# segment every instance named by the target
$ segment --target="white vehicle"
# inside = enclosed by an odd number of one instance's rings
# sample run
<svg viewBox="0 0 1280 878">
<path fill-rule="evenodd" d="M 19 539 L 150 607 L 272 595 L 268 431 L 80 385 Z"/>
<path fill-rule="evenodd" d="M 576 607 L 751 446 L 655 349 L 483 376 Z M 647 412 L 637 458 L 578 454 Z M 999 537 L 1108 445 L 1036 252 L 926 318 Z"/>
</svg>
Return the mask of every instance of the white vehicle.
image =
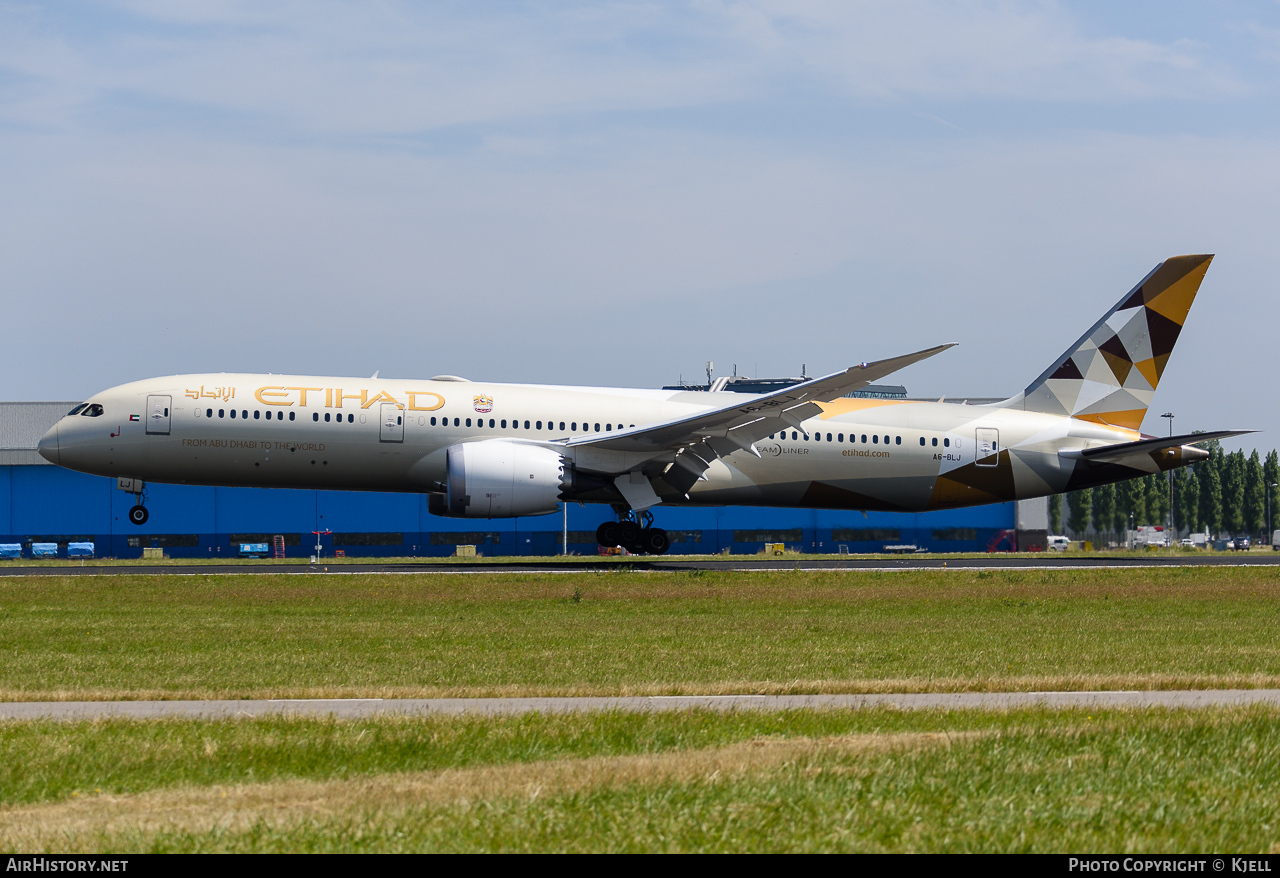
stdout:
<svg viewBox="0 0 1280 878">
<path fill-rule="evenodd" d="M 1161 263 L 1020 393 L 995 405 L 850 398 L 850 392 L 951 347 L 947 345 L 849 368 L 765 394 L 625 389 L 474 382 L 448 375 L 423 381 L 229 373 L 182 375 L 139 381 L 105 390 L 74 408 L 41 439 L 38 452 L 56 465 L 118 479 L 118 487 L 137 496 L 128 518 L 137 526 L 147 522 L 146 482 L 426 493 L 431 513 L 453 517 L 497 518 L 555 513 L 563 502 L 610 504 L 621 518 L 597 530 L 600 544 L 660 555 L 670 546 L 666 532 L 652 524 L 654 507 L 739 505 L 860 510 L 925 511 L 1044 496 L 1185 466 L 1209 455 L 1190 443 L 1239 435 L 1237 430 L 1167 437 L 1146 436 L 1138 430 L 1212 256 L 1178 256 Z"/>
<path fill-rule="evenodd" d="M 1143 525 L 1134 530 L 1129 531 L 1129 543 L 1131 548 L 1163 548 L 1170 546 L 1170 536 L 1163 526 L 1155 526 Z"/>
<path fill-rule="evenodd" d="M 1274 530 L 1271 541 L 1273 550 L 1280 550 L 1280 530 Z"/>
<path fill-rule="evenodd" d="M 1048 535 L 1046 549 L 1054 551 L 1066 551 L 1071 543 L 1068 537 L 1059 535 Z"/>
</svg>

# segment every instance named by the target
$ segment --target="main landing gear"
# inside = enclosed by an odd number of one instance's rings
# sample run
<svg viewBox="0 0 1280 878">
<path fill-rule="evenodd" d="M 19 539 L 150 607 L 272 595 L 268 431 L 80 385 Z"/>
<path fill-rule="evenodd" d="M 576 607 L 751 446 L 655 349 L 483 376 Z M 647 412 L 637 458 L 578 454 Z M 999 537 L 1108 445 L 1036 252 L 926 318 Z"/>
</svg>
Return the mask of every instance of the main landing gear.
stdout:
<svg viewBox="0 0 1280 878">
<path fill-rule="evenodd" d="M 664 554 L 670 549 L 670 540 L 665 530 L 652 526 L 653 516 L 647 511 L 638 516 L 633 512 L 627 513 L 623 519 L 616 522 L 608 521 L 600 525 L 596 534 L 598 544 L 607 548 L 619 546 L 632 554 L 648 554 L 659 555 Z"/>
</svg>

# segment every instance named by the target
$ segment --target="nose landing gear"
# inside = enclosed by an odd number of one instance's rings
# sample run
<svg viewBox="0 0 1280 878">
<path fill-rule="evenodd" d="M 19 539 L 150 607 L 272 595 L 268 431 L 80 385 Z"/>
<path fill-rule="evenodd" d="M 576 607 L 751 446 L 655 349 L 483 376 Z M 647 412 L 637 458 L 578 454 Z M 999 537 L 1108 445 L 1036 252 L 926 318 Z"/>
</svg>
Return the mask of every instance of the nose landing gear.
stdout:
<svg viewBox="0 0 1280 878">
<path fill-rule="evenodd" d="M 149 513 L 145 506 L 146 498 L 146 483 L 139 479 L 119 478 L 117 484 L 118 489 L 134 495 L 136 502 L 129 510 L 127 516 L 129 521 L 136 526 L 141 526 L 148 521 Z"/>
<path fill-rule="evenodd" d="M 608 521 L 600 525 L 596 534 L 598 544 L 607 548 L 619 546 L 632 554 L 664 554 L 670 549 L 670 540 L 665 530 L 651 526 L 654 518 L 650 512 L 646 511 L 639 516 L 632 512 L 626 513 L 622 520 L 616 522 Z"/>
</svg>

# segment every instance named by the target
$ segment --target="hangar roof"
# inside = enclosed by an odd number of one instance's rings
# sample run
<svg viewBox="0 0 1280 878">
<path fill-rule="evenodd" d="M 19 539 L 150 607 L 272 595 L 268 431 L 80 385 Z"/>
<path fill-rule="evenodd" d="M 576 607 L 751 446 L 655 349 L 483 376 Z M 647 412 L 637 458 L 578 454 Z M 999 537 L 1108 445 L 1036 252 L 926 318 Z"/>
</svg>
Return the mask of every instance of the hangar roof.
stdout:
<svg viewBox="0 0 1280 878">
<path fill-rule="evenodd" d="M 0 402 L 0 465 L 48 465 L 48 461 L 40 457 L 36 450 L 40 438 L 78 402 Z"/>
</svg>

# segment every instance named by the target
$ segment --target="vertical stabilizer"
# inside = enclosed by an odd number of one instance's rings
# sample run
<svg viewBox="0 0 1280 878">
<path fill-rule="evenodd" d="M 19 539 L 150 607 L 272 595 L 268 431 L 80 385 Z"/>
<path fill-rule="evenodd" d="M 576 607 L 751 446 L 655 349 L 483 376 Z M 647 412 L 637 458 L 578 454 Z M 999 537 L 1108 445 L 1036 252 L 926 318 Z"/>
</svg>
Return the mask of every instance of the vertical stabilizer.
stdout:
<svg viewBox="0 0 1280 878">
<path fill-rule="evenodd" d="M 1011 399 L 1008 404 L 1033 411 L 1063 415 L 1138 431 L 1213 255 L 1175 256 L 1161 263 L 1018 397 Z"/>
</svg>

